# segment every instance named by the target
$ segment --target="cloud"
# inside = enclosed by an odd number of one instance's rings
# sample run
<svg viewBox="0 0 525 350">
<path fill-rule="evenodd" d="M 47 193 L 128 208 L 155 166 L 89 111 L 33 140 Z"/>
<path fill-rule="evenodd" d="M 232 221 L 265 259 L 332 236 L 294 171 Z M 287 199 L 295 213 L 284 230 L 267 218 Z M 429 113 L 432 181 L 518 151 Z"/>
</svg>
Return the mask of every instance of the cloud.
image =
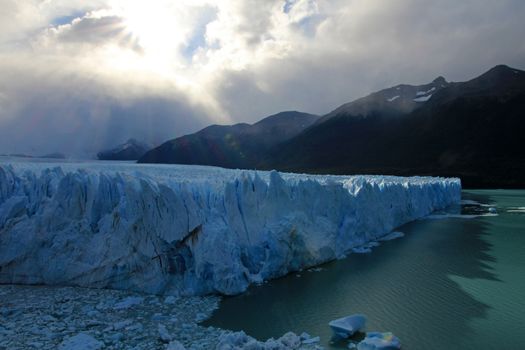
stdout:
<svg viewBox="0 0 525 350">
<path fill-rule="evenodd" d="M 133 41 L 132 34 L 128 32 L 125 24 L 123 18 L 114 15 L 104 16 L 94 16 L 90 14 L 81 18 L 74 18 L 71 23 L 50 29 L 50 32 L 55 36 L 58 41 L 69 43 L 86 43 L 98 45 L 116 40 L 119 43 Z"/>
<path fill-rule="evenodd" d="M 285 109 L 298 109 L 318 113 L 325 113 L 344 103 L 367 94 L 375 90 L 401 83 L 426 83 L 441 74 L 452 80 L 463 80 L 471 78 L 500 63 L 523 67 L 525 60 L 525 45 L 517 39 L 525 28 L 521 19 L 525 12 L 525 3 L 514 1 L 493 2 L 468 0 L 460 3 L 447 0 L 438 2 L 407 0 L 386 3 L 378 0 L 365 1 L 346 1 L 318 2 L 315 14 L 323 19 L 317 23 L 314 37 L 295 32 L 291 28 L 290 22 L 282 21 L 281 26 L 273 28 L 275 38 L 281 38 L 280 46 L 287 50 L 284 56 L 266 54 L 263 65 L 254 59 L 241 71 L 224 71 L 217 80 L 216 90 L 220 100 L 234 113 L 234 118 L 256 118 Z"/>
<path fill-rule="evenodd" d="M 4 70 L 0 69 L 0 86 L 4 79 L 13 82 L 0 96 L 0 150 L 19 153 L 42 154 L 57 151 L 84 157 L 93 157 L 97 150 L 110 147 L 138 134 L 141 139 L 153 144 L 158 144 L 166 140 L 205 126 L 209 121 L 205 107 L 188 99 L 183 92 L 173 90 L 164 94 L 137 86 L 124 87 L 95 77 L 91 79 L 66 67 L 60 74 L 53 74 L 44 69 L 40 70 L 22 71 L 17 65 L 11 65 Z"/>
<path fill-rule="evenodd" d="M 384 87 L 400 83 L 425 83 L 442 74 L 452 81 L 468 79 L 497 64 L 504 63 L 524 69 L 525 44 L 521 38 L 524 31 L 525 2 L 518 0 L 472 0 L 458 1 L 403 0 L 388 2 L 377 0 L 230 0 L 167 1 L 99 0 L 94 1 L 66 0 L 27 1 L 5 0 L 0 11 L 0 152 L 26 149 L 46 152 L 73 149 L 80 154 L 93 154 L 101 148 L 131 137 L 155 142 L 195 131 L 208 123 L 250 122 L 279 111 L 293 109 L 322 114 L 344 103 Z"/>
</svg>

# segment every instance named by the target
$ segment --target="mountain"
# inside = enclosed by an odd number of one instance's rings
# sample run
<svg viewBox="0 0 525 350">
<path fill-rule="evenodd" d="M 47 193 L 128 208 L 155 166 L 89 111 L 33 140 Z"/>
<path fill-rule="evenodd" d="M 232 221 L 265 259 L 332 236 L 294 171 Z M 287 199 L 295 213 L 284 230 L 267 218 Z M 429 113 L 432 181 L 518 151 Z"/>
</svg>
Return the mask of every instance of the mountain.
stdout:
<svg viewBox="0 0 525 350">
<path fill-rule="evenodd" d="M 446 83 L 443 78 L 435 79 L 430 88 L 425 95 L 416 93 L 414 88 L 406 89 L 407 94 L 399 93 L 399 106 L 392 108 L 381 99 L 392 99 L 397 88 L 388 89 L 342 106 L 325 116 L 307 130 L 272 149 L 258 165 L 259 168 L 275 168 L 279 170 L 345 174 L 372 173 L 403 175 L 427 175 L 460 176 L 465 187 L 525 187 L 525 150 L 523 143 L 525 132 L 525 72 L 505 66 L 497 66 L 475 79 L 460 83 Z M 417 105 L 410 103 L 422 96 Z"/>
<path fill-rule="evenodd" d="M 123 144 L 119 145 L 113 149 L 102 151 L 97 154 L 97 158 L 100 160 L 137 160 L 141 157 L 148 151 L 149 147 L 143 143 L 140 142 L 134 139 L 130 139 Z"/>
<path fill-rule="evenodd" d="M 226 126 L 212 125 L 196 133 L 171 140 L 148 152 L 140 159 L 138 163 L 167 163 L 212 165 L 233 168 L 250 168 L 255 166 L 267 153 L 270 149 L 278 144 L 295 136 L 313 124 L 319 117 L 315 115 L 293 111 L 289 111 L 270 116 L 252 125 L 244 123 Z"/>
</svg>

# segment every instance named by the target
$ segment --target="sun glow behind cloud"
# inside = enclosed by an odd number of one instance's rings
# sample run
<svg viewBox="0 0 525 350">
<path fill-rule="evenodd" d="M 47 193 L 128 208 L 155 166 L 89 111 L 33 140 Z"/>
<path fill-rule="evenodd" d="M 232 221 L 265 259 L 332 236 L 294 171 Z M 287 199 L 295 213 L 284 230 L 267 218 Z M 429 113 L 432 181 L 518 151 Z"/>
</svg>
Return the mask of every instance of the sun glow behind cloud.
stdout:
<svg viewBox="0 0 525 350">
<path fill-rule="evenodd" d="M 139 47 L 145 66 L 160 73 L 169 74 L 180 66 L 180 58 L 177 50 L 183 42 L 189 29 L 182 20 L 180 12 L 166 1 L 157 0 L 155 1 L 122 1 L 115 4 L 115 10 L 123 19 L 123 24 L 129 32 L 129 35 L 135 39 Z"/>
<path fill-rule="evenodd" d="M 202 22 L 202 12 L 210 11 L 210 6 L 206 1 L 176 2 L 163 0 L 141 1 L 124 1 L 116 0 L 108 2 L 106 8 L 90 12 L 81 17 L 72 20 L 70 24 L 62 25 L 50 29 L 64 36 L 69 31 L 74 31 L 75 26 L 80 27 L 82 22 L 97 20 L 101 22 L 108 18 L 119 18 L 117 21 L 104 30 L 103 38 L 108 40 L 93 46 L 90 58 L 96 57 L 95 63 L 90 59 L 84 66 L 94 76 L 102 76 L 104 81 L 111 80 L 118 85 L 119 81 L 123 83 L 126 90 L 141 90 L 141 87 L 151 93 L 169 97 L 173 93 L 183 92 L 191 103 L 207 110 L 209 115 L 213 115 L 216 122 L 225 123 L 231 122 L 230 116 L 216 100 L 207 84 L 209 80 L 209 71 L 195 61 L 194 57 L 186 54 L 188 45 L 206 44 L 205 31 L 200 34 L 200 38 L 195 38 L 196 28 L 206 26 L 209 22 Z M 93 23 L 92 32 L 100 31 L 100 27 Z M 196 46 L 192 51 L 203 50 L 203 47 Z M 76 62 L 85 62 L 82 56 Z M 82 44 L 86 44 L 86 38 L 82 37 Z"/>
<path fill-rule="evenodd" d="M 150 91 L 157 90 L 169 94 L 171 89 L 183 90 L 194 103 L 201 103 L 217 121 L 226 122 L 230 120 L 231 111 L 227 110 L 217 94 L 224 73 L 249 71 L 254 67 L 264 66 L 268 61 L 283 59 L 296 49 L 304 45 L 304 38 L 308 36 L 300 31 L 303 21 L 316 16 L 319 10 L 315 0 L 238 1 L 186 0 L 175 1 L 163 0 L 98 0 L 95 5 L 82 11 L 79 4 L 62 0 L 47 0 L 36 7 L 43 13 L 50 12 L 53 7 L 59 9 L 63 16 L 47 19 L 52 23 L 30 40 L 31 54 L 38 60 L 62 59 L 66 57 L 73 59 L 58 65 L 65 67 L 76 64 L 77 73 L 92 77 L 103 77 L 104 81 L 119 85 L 120 80 L 128 90 L 135 85 L 141 85 Z M 269 92 L 268 84 L 261 80 L 256 85 Z"/>
<path fill-rule="evenodd" d="M 103 76 L 111 75 L 127 84 L 137 83 L 149 89 L 160 89 L 169 94 L 170 89 L 183 90 L 193 103 L 202 105 L 219 123 L 231 122 L 230 114 L 216 94 L 217 82 L 225 71 L 244 71 L 264 64 L 269 60 L 283 59 L 300 44 L 304 33 L 300 31 L 301 21 L 316 16 L 319 10 L 314 0 L 281 1 L 268 1 L 263 4 L 239 1 L 184 1 L 152 0 L 147 2 L 136 0 L 110 0 L 103 9 L 91 11 L 67 24 L 50 29 L 57 33 L 57 38 L 79 35 L 83 45 L 88 38 L 96 42 L 95 33 L 100 32 L 103 43 L 97 41 L 93 51 L 97 58 L 96 65 L 89 64 L 89 69 Z M 261 81 L 256 84 L 259 89 L 269 92 L 270 88 L 266 82 Z M 109 18 L 118 20 L 110 22 Z"/>
</svg>

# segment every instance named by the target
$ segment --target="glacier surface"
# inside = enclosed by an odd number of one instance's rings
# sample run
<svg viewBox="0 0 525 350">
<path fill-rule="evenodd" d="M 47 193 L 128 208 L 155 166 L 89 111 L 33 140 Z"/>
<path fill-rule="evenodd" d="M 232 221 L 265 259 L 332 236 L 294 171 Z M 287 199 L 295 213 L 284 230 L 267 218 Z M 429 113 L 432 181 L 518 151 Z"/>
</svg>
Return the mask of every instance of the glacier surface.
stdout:
<svg viewBox="0 0 525 350">
<path fill-rule="evenodd" d="M 389 234 L 394 228 L 460 201 L 461 185 L 459 179 L 420 177 L 407 178 L 379 176 L 321 176 L 255 171 L 230 170 L 210 167 L 166 165 L 142 165 L 106 162 L 74 163 L 17 162 L 0 160 L 0 283 L 66 285 L 133 290 L 161 294 L 201 295 L 210 293 L 235 294 L 242 292 L 252 283 L 257 283 L 342 257 L 351 250 Z"/>
</svg>

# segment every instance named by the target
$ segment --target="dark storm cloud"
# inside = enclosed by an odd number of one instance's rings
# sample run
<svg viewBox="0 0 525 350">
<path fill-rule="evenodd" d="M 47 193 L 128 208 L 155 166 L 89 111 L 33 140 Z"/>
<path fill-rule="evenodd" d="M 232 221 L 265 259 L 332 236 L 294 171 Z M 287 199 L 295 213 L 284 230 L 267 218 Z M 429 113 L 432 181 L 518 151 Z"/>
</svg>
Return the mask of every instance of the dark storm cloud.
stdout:
<svg viewBox="0 0 525 350">
<path fill-rule="evenodd" d="M 61 152 L 71 156 L 78 156 L 91 158 L 95 156 L 96 151 L 112 147 L 138 135 L 151 145 L 157 145 L 167 140 L 206 126 L 206 121 L 201 119 L 202 115 L 183 99 L 172 99 L 147 96 L 126 101 L 120 101 L 100 96 L 71 96 L 65 100 L 61 96 L 60 103 L 56 103 L 45 93 L 29 97 L 16 117 L 4 122 L 0 130 L 0 148 L 12 152 L 37 155 L 53 152 Z"/>
<path fill-rule="evenodd" d="M 203 127 L 209 122 L 201 106 L 195 105 L 182 94 L 174 92 L 169 95 L 152 94 L 146 90 L 131 92 L 123 90 L 118 94 L 113 91 L 114 87 L 92 79 L 64 72 L 57 74 L 37 72 L 33 71 L 29 75 L 16 70 L 4 71 L 0 70 L 0 77 L 13 82 L 5 91 L 0 99 L 1 124 L 0 131 L 0 153 L 23 153 L 36 155 L 57 152 L 65 153 L 69 156 L 94 157 L 97 151 L 114 146 L 138 135 L 140 139 L 152 145 L 157 145 L 168 139 L 186 134 Z"/>
</svg>

